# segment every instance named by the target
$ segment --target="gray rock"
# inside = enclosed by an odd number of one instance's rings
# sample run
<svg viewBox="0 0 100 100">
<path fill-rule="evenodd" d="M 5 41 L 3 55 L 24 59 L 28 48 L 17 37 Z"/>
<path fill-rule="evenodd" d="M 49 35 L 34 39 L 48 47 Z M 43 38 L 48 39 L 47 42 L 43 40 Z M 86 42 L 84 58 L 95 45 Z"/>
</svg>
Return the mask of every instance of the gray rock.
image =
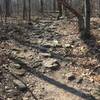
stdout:
<svg viewBox="0 0 100 100">
<path fill-rule="evenodd" d="M 75 47 L 71 44 L 67 43 L 66 45 L 65 43 L 63 47 L 67 48 L 71 48 Z"/>
<path fill-rule="evenodd" d="M 36 61 L 35 63 L 34 61 L 33 68 L 37 68 L 41 66 L 42 66 L 42 62 L 40 61 Z"/>
<path fill-rule="evenodd" d="M 10 68 L 9 68 L 11 72 L 17 75 L 22 76 L 24 75 L 26 71 L 25 72 L 25 68 L 24 70 L 20 64 L 11 63 L 13 64 L 10 64 Z"/>
<path fill-rule="evenodd" d="M 93 73 L 95 73 L 99 75 L 100 75 L 100 66 L 97 66 L 93 71 Z"/>
<path fill-rule="evenodd" d="M 67 48 L 71 47 L 71 44 L 65 44 L 64 46 Z"/>
<path fill-rule="evenodd" d="M 27 90 L 27 86 L 21 81 L 16 79 L 17 80 L 13 80 L 13 83 L 17 86 L 19 90 L 23 91 Z"/>
<path fill-rule="evenodd" d="M 62 46 L 59 42 L 59 41 L 55 39 L 56 40 L 50 41 L 45 41 L 47 42 L 43 44 L 44 46 L 48 48 L 53 47 L 62 47 Z"/>
<path fill-rule="evenodd" d="M 17 69 L 21 69 L 21 65 L 19 64 L 14 64 L 13 66 Z"/>
<path fill-rule="evenodd" d="M 76 80 L 77 85 L 78 84 L 81 84 L 83 80 L 83 78 L 82 77 L 78 77 Z"/>
<path fill-rule="evenodd" d="M 38 53 L 41 55 L 45 57 L 51 57 L 51 54 L 49 53 Z"/>
<path fill-rule="evenodd" d="M 71 81 L 75 80 L 76 78 L 74 74 L 75 73 L 69 73 L 66 75 L 68 80 Z"/>
<path fill-rule="evenodd" d="M 43 61 L 43 65 L 47 68 L 49 68 L 53 70 L 55 70 L 59 69 L 60 64 L 59 63 L 56 59 L 50 58 L 48 59 Z"/>
</svg>

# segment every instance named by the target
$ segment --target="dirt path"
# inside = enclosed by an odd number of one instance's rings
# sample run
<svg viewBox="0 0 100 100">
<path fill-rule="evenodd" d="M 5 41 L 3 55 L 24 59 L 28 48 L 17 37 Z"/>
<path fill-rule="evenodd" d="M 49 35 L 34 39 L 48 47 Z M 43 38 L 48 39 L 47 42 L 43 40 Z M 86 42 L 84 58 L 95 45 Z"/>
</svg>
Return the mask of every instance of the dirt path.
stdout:
<svg viewBox="0 0 100 100">
<path fill-rule="evenodd" d="M 33 26 L 21 25 L 18 26 L 14 25 L 7 27 L 7 31 L 6 38 L 8 35 L 8 39 L 5 40 L 7 41 L 2 42 L 1 45 L 8 45 L 8 49 L 10 53 L 9 64 L 5 64 L 0 67 L 1 69 L 0 75 L 2 76 L 0 81 L 0 96 L 6 100 L 95 100 L 92 96 L 92 95 L 99 99 L 100 95 L 98 97 L 95 93 L 99 86 L 100 82 L 100 60 L 99 58 L 100 52 L 98 51 L 100 46 L 98 38 L 96 44 L 91 38 L 91 44 L 93 48 L 92 48 L 79 38 L 79 36 L 76 25 L 77 27 L 76 21 L 75 23 L 71 23 L 69 22 L 65 23 L 66 20 L 59 21 L 43 20 L 39 20 L 38 24 L 34 22 Z M 3 33 L 4 27 L 6 26 L 3 26 L 0 31 Z M 95 29 L 96 33 L 100 31 L 99 29 Z"/>
</svg>

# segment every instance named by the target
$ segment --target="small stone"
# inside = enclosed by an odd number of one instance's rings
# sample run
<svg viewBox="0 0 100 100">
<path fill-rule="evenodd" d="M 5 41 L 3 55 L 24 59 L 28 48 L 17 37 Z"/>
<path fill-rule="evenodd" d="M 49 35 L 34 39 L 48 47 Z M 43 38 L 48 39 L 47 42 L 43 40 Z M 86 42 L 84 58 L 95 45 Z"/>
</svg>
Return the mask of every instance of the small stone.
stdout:
<svg viewBox="0 0 100 100">
<path fill-rule="evenodd" d="M 72 46 L 70 44 L 67 44 L 63 45 L 67 48 Z"/>
<path fill-rule="evenodd" d="M 82 77 L 78 77 L 76 80 L 77 85 L 78 84 L 81 84 L 83 80 L 83 78 Z"/>
<path fill-rule="evenodd" d="M 0 69 L 0 75 L 2 75 L 2 71 Z"/>
<path fill-rule="evenodd" d="M 61 47 L 62 46 L 59 42 L 58 40 L 53 40 L 53 46 L 57 47 Z"/>
<path fill-rule="evenodd" d="M 100 28 L 97 29 L 100 31 Z"/>
<path fill-rule="evenodd" d="M 4 100 L 4 98 L 0 96 L 0 100 Z"/>
<path fill-rule="evenodd" d="M 70 81 L 72 81 L 76 79 L 74 74 L 72 73 L 68 73 L 67 75 L 67 79 Z"/>
<path fill-rule="evenodd" d="M 10 71 L 15 74 L 21 76 L 23 76 L 25 73 L 26 72 L 25 69 L 24 70 L 20 64 L 12 63 L 10 65 Z"/>
<path fill-rule="evenodd" d="M 99 66 L 93 70 L 93 72 L 99 75 L 100 75 L 100 66 Z"/>
<path fill-rule="evenodd" d="M 52 55 L 49 53 L 41 53 L 39 54 L 45 57 L 50 57 Z"/>
<path fill-rule="evenodd" d="M 43 61 L 43 65 L 47 68 L 51 68 L 49 69 L 55 70 L 59 69 L 59 62 L 55 59 L 50 58 L 48 59 Z"/>
<path fill-rule="evenodd" d="M 47 48 L 54 47 L 61 47 L 62 46 L 59 42 L 58 40 L 54 40 L 52 41 L 47 41 L 45 44 L 44 42 L 44 46 Z"/>
<path fill-rule="evenodd" d="M 53 47 L 53 44 L 48 42 L 47 42 L 43 44 L 44 46 L 44 47 L 48 48 Z"/>
<path fill-rule="evenodd" d="M 67 48 L 73 48 L 74 46 L 70 44 L 65 44 L 64 47 Z"/>
<path fill-rule="evenodd" d="M 18 87 L 19 90 L 23 91 L 27 90 L 27 86 L 22 82 L 21 81 L 16 79 L 17 80 L 13 80 L 14 84 Z"/>
<path fill-rule="evenodd" d="M 19 64 L 14 64 L 15 68 L 17 69 L 21 69 L 21 65 Z"/>
<path fill-rule="evenodd" d="M 29 98 L 25 97 L 24 96 L 22 100 L 29 100 Z"/>
<path fill-rule="evenodd" d="M 17 69 L 14 68 L 10 69 L 11 72 L 15 74 L 21 76 L 25 76 L 23 75 L 27 72 L 23 69 Z"/>
<path fill-rule="evenodd" d="M 13 98 L 7 98 L 7 100 L 13 100 Z M 0 99 L 0 100 L 4 100 L 2 99 Z"/>
<path fill-rule="evenodd" d="M 20 93 L 12 89 L 8 89 L 10 90 L 6 90 L 9 97 L 12 97 L 20 95 L 18 94 Z"/>
<path fill-rule="evenodd" d="M 37 67 L 42 66 L 42 62 L 40 61 L 38 61 L 34 63 L 33 68 L 39 68 Z"/>
</svg>

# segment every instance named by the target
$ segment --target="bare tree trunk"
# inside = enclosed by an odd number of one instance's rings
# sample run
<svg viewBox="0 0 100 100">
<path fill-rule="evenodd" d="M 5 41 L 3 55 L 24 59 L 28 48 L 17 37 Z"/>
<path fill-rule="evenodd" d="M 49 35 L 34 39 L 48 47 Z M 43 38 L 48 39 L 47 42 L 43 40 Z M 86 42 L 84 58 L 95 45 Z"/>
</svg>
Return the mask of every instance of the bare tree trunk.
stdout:
<svg viewBox="0 0 100 100">
<path fill-rule="evenodd" d="M 43 0 L 40 0 L 41 9 L 41 13 L 45 12 L 44 11 L 44 5 Z"/>
<path fill-rule="evenodd" d="M 56 0 L 53 0 L 53 10 L 56 11 Z"/>
<path fill-rule="evenodd" d="M 84 0 L 84 8 L 85 12 L 84 10 L 85 14 L 84 13 L 85 17 L 84 17 L 74 9 L 65 1 L 67 0 L 62 0 L 62 4 L 61 2 L 60 6 L 63 5 L 65 7 L 71 12 L 78 18 L 79 30 L 81 34 L 80 37 L 82 38 L 86 38 L 90 37 L 90 0 Z M 58 1 L 58 3 L 59 3 L 59 2 Z"/>
<path fill-rule="evenodd" d="M 29 0 L 29 22 L 31 22 L 31 0 Z"/>
<path fill-rule="evenodd" d="M 100 16 L 100 0 L 98 1 L 99 3 L 99 18 Z"/>
<path fill-rule="evenodd" d="M 19 0 L 17 0 L 17 15 L 19 15 Z"/>
<path fill-rule="evenodd" d="M 84 0 L 84 14 L 85 12 L 84 17 L 84 28 L 85 28 L 84 32 L 83 37 L 90 37 L 90 0 Z"/>
<path fill-rule="evenodd" d="M 0 10 L 1 22 L 3 22 L 2 17 L 2 13 L 3 15 L 1 4 L 0 6 Z"/>
<path fill-rule="evenodd" d="M 59 19 L 62 15 L 62 11 L 63 1 L 61 0 L 57 0 L 58 6 L 59 14 L 57 18 L 59 21 Z"/>
<path fill-rule="evenodd" d="M 27 16 L 26 7 L 26 0 L 23 0 L 23 20 L 25 20 Z"/>
<path fill-rule="evenodd" d="M 5 5 L 5 22 L 7 22 L 7 17 L 11 16 L 10 15 L 10 6 L 11 0 L 6 0 L 4 1 Z"/>
</svg>

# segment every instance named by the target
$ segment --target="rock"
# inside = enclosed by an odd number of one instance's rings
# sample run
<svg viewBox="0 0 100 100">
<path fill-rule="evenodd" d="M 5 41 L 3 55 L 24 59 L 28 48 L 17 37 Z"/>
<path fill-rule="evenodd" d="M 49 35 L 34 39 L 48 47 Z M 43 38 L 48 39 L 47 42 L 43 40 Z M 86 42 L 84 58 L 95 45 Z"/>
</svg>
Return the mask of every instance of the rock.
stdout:
<svg viewBox="0 0 100 100">
<path fill-rule="evenodd" d="M 19 64 L 14 64 L 13 66 L 17 69 L 21 69 L 21 65 Z"/>
<path fill-rule="evenodd" d="M 10 71 L 15 74 L 21 76 L 23 76 L 25 73 L 26 72 L 25 69 L 23 69 L 21 65 L 16 63 L 11 63 L 10 66 Z"/>
<path fill-rule="evenodd" d="M 13 100 L 13 98 L 7 98 L 7 100 Z M 0 100 L 4 100 L 5 99 L 0 99 Z"/>
<path fill-rule="evenodd" d="M 53 43 L 55 46 L 60 44 L 59 43 L 57 40 L 53 40 Z"/>
<path fill-rule="evenodd" d="M 53 44 L 48 42 L 47 42 L 43 44 L 44 46 L 44 47 L 48 48 L 53 47 Z"/>
<path fill-rule="evenodd" d="M 23 69 L 20 69 L 10 68 L 10 71 L 15 74 L 21 76 L 22 76 L 27 72 Z"/>
<path fill-rule="evenodd" d="M 43 61 L 43 65 L 47 68 L 49 68 L 53 70 L 55 70 L 59 69 L 60 64 L 59 63 L 56 59 L 50 58 L 48 59 Z"/>
<path fill-rule="evenodd" d="M 2 72 L 0 68 L 0 75 L 2 75 Z"/>
<path fill-rule="evenodd" d="M 29 98 L 27 97 L 23 97 L 23 100 L 29 100 Z"/>
<path fill-rule="evenodd" d="M 4 98 L 0 96 L 0 100 L 4 100 Z"/>
<path fill-rule="evenodd" d="M 62 20 L 66 17 L 62 16 L 58 18 L 60 19 L 61 20 Z"/>
<path fill-rule="evenodd" d="M 76 80 L 77 85 L 78 84 L 81 84 L 83 80 L 83 78 L 82 77 L 78 77 Z"/>
<path fill-rule="evenodd" d="M 24 91 L 27 90 L 27 86 L 22 82 L 21 81 L 16 79 L 17 80 L 13 80 L 13 83 L 17 86 L 20 91 Z"/>
<path fill-rule="evenodd" d="M 57 47 L 61 47 L 62 46 L 59 42 L 58 40 L 53 40 L 53 44 L 52 42 L 53 46 Z"/>
<path fill-rule="evenodd" d="M 73 48 L 73 45 L 69 44 L 65 44 L 64 47 L 67 48 Z"/>
<path fill-rule="evenodd" d="M 51 57 L 51 54 L 49 53 L 38 53 L 41 55 L 45 57 Z"/>
<path fill-rule="evenodd" d="M 3 78 L 3 74 L 1 70 L 0 68 L 0 83 Z"/>
<path fill-rule="evenodd" d="M 53 47 L 61 47 L 62 46 L 59 42 L 59 41 L 55 39 L 56 40 L 50 41 L 46 41 L 48 42 L 44 43 L 44 46 L 48 48 Z"/>
<path fill-rule="evenodd" d="M 36 61 L 35 63 L 34 61 L 33 68 L 37 68 L 41 66 L 42 66 L 42 62 L 40 61 Z"/>
<path fill-rule="evenodd" d="M 100 27 L 98 29 L 100 32 Z"/>
<path fill-rule="evenodd" d="M 72 45 L 68 44 L 63 45 L 66 47 L 72 47 L 70 46 Z"/>
<path fill-rule="evenodd" d="M 8 89 L 10 90 L 6 90 L 7 93 L 9 97 L 14 97 L 19 95 L 20 93 L 19 92 L 12 89 Z"/>
<path fill-rule="evenodd" d="M 66 75 L 68 80 L 71 81 L 75 80 L 76 78 L 74 74 L 75 73 L 69 73 Z"/>
<path fill-rule="evenodd" d="M 95 73 L 99 75 L 100 75 L 100 66 L 98 66 L 92 71 Z"/>
</svg>

